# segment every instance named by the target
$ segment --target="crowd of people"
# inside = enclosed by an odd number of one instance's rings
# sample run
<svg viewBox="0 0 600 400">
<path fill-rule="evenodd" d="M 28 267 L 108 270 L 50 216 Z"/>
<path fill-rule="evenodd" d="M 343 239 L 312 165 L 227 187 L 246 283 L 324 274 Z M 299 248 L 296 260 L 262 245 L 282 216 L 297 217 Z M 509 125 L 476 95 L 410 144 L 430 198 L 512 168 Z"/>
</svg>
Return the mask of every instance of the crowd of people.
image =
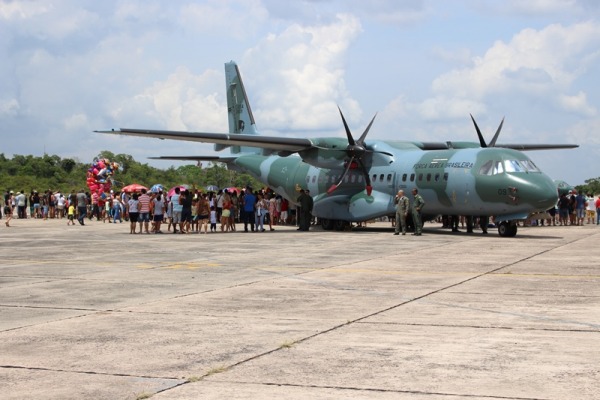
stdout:
<svg viewBox="0 0 600 400">
<path fill-rule="evenodd" d="M 161 191 L 149 192 L 144 189 L 139 193 L 113 192 L 98 195 L 80 190 L 65 194 L 49 190 L 39 193 L 36 189 L 29 192 L 6 190 L 3 197 L 5 225 L 9 227 L 13 218 L 66 219 L 68 225 L 85 225 L 86 219 L 114 223 L 129 222 L 129 234 L 163 234 L 163 227 L 167 232 L 180 234 L 226 232 L 235 232 L 237 223 L 243 224 L 243 232 L 260 232 L 273 231 L 275 225 L 299 225 L 298 230 L 305 231 L 316 221 L 312 215 L 312 198 L 308 190 L 299 188 L 298 207 L 268 189 L 254 191 L 249 187 L 240 192 L 224 190 L 203 193 L 198 190 L 176 188 L 170 197 Z M 560 196 L 556 205 L 541 216 L 537 215 L 522 223 L 526 225 L 579 226 L 586 224 L 600 224 L 600 195 L 595 198 L 593 194 L 583 194 L 573 190 Z M 408 221 L 413 227 L 417 236 L 421 234 L 421 210 L 425 205 L 421 196 L 414 189 L 412 201 L 401 190 L 394 199 L 397 211 L 392 223 L 396 227 L 395 234 L 406 233 Z M 471 218 L 458 216 L 440 216 L 438 220 L 443 226 L 457 232 L 459 227 L 472 231 L 474 225 L 479 225 L 483 232 L 487 233 L 488 217 Z"/>
<path fill-rule="evenodd" d="M 277 224 L 293 225 L 297 223 L 297 207 L 286 199 L 267 189 L 254 191 L 249 187 L 239 192 L 235 190 L 225 190 L 203 193 L 197 190 L 176 187 L 170 197 L 161 191 L 150 192 L 143 188 L 140 193 L 130 193 L 114 191 L 100 195 L 82 190 L 64 194 L 47 190 L 42 195 L 33 189 L 29 195 L 22 191 L 5 191 L 4 202 L 5 225 L 9 227 L 13 217 L 20 219 L 30 218 L 43 219 L 67 219 L 67 225 L 75 225 L 76 220 L 80 225 L 85 225 L 86 219 L 112 223 L 128 222 L 131 234 L 149 233 L 162 234 L 165 226 L 167 232 L 184 234 L 199 233 L 232 232 L 236 231 L 236 223 L 243 223 L 245 232 L 259 232 L 274 231 Z"/>
</svg>

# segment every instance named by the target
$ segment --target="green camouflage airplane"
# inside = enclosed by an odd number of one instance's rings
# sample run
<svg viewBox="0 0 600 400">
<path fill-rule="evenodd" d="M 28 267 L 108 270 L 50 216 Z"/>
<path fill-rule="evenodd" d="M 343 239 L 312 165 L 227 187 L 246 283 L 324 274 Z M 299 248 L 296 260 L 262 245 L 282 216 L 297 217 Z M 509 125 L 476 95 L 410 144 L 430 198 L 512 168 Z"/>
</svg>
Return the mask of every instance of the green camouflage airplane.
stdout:
<svg viewBox="0 0 600 400">
<path fill-rule="evenodd" d="M 124 129 L 96 132 L 113 134 L 214 143 L 216 152 L 230 147 L 231 156 L 164 156 L 155 158 L 162 159 L 224 162 L 231 169 L 248 172 L 282 196 L 295 203 L 300 188 L 309 189 L 314 201 L 313 214 L 320 219 L 324 230 L 343 229 L 352 222 L 363 221 L 395 213 L 394 198 L 399 188 L 408 193 L 416 187 L 426 202 L 424 220 L 432 219 L 439 215 L 494 216 L 501 236 L 516 236 L 517 229 L 515 221 L 527 218 L 529 214 L 547 210 L 557 202 L 557 186 L 548 176 L 541 172 L 529 158 L 519 150 L 539 150 L 573 148 L 578 145 L 512 144 L 496 144 L 502 123 L 491 141 L 486 143 L 475 121 L 471 115 L 480 142 L 421 142 L 386 140 L 367 141 L 366 137 L 374 121 L 375 116 L 358 139 L 354 138 L 341 111 L 340 113 L 347 137 L 291 138 L 259 135 L 237 64 L 230 62 L 225 64 L 229 127 L 229 133 L 190 132 L 138 129 Z"/>
</svg>

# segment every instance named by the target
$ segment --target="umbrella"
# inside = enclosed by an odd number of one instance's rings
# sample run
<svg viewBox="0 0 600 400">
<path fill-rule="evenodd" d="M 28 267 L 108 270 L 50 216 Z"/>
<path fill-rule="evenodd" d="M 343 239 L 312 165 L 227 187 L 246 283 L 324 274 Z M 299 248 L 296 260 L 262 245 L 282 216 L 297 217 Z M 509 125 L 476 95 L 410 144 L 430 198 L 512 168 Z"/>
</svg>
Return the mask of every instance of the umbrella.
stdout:
<svg viewBox="0 0 600 400">
<path fill-rule="evenodd" d="M 238 195 L 242 192 L 241 191 L 239 188 L 234 187 L 230 187 L 225 189 L 226 190 L 230 193 L 231 193 L 235 192 L 237 196 Z"/>
<path fill-rule="evenodd" d="M 142 185 L 136 183 L 125 186 L 121 190 L 127 193 L 140 192 L 141 192 L 142 189 L 144 189 L 148 190 L 148 188 Z"/>
<path fill-rule="evenodd" d="M 175 193 L 175 189 L 178 188 L 180 188 L 181 193 L 182 192 L 187 189 L 189 189 L 189 186 L 187 185 L 177 185 L 179 186 L 175 186 L 170 189 L 169 188 L 168 194 L 167 192 L 168 197 L 172 197 Z"/>
<path fill-rule="evenodd" d="M 157 193 L 163 191 L 164 191 L 164 186 L 161 184 L 154 184 L 150 189 L 151 192 L 153 193 Z"/>
<path fill-rule="evenodd" d="M 219 188 L 215 185 L 210 185 L 206 187 L 206 191 L 209 192 L 218 192 Z"/>
</svg>

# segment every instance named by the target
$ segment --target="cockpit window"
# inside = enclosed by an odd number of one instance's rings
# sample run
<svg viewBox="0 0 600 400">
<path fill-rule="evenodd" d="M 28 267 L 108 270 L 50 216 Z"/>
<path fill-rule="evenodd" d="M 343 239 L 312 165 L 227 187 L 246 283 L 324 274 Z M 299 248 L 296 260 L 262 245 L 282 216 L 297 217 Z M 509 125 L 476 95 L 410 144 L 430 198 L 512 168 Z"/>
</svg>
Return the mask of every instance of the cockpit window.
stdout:
<svg viewBox="0 0 600 400">
<path fill-rule="evenodd" d="M 483 164 L 480 169 L 479 172 L 480 175 L 492 175 L 493 161 L 491 160 Z"/>
<path fill-rule="evenodd" d="M 541 172 L 535 164 L 530 160 L 522 160 L 521 163 L 525 168 L 527 172 Z"/>
<path fill-rule="evenodd" d="M 489 176 L 493 175 L 502 174 L 505 170 L 509 171 L 508 166 L 505 168 L 503 161 L 498 161 L 490 160 L 483 164 L 480 168 L 479 173 L 482 175 L 489 175 Z M 517 162 L 517 166 L 521 168 Z"/>
<path fill-rule="evenodd" d="M 540 172 L 533 162 L 529 160 L 505 160 L 505 168 L 506 172 Z"/>
<path fill-rule="evenodd" d="M 505 168 L 506 172 L 524 172 L 524 167 L 520 164 L 518 160 L 505 160 L 504 165 L 505 163 Z"/>
</svg>

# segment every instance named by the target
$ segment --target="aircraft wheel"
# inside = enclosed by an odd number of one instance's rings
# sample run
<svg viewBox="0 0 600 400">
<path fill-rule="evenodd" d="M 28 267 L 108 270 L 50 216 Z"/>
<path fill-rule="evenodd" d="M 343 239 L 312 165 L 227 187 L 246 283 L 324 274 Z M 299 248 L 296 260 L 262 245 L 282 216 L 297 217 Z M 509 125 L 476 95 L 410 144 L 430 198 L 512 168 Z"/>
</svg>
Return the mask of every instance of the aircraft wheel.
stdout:
<svg viewBox="0 0 600 400">
<path fill-rule="evenodd" d="M 513 223 L 506 221 L 502 221 L 498 227 L 498 232 L 501 237 L 512 237 L 516 236 L 517 232 L 517 225 Z"/>
<path fill-rule="evenodd" d="M 510 229 L 510 223 L 506 221 L 504 221 L 500 223 L 498 227 L 498 232 L 501 237 L 508 237 L 509 235 L 508 233 Z"/>
<path fill-rule="evenodd" d="M 324 230 L 333 230 L 334 228 L 334 220 L 328 219 L 322 219 L 321 222 L 321 224 Z"/>
<path fill-rule="evenodd" d="M 334 220 L 334 224 L 336 232 L 337 231 L 341 231 L 345 230 L 348 225 L 348 222 L 346 221 L 338 220 Z"/>
</svg>

